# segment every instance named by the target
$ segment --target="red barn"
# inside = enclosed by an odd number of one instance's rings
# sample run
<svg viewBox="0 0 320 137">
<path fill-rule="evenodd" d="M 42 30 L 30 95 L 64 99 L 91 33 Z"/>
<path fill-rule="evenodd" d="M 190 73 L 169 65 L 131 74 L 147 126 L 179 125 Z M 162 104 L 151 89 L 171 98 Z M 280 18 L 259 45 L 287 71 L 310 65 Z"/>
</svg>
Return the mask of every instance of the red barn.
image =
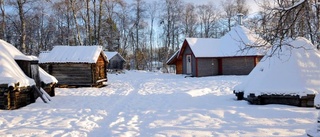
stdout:
<svg viewBox="0 0 320 137">
<path fill-rule="evenodd" d="M 229 32 L 226 35 L 219 39 L 207 38 L 186 38 L 181 47 L 167 62 L 168 65 L 176 65 L 176 74 L 185 74 L 197 77 L 205 76 L 224 75 L 248 75 L 264 55 L 266 50 L 263 48 L 246 48 L 250 45 L 259 46 L 262 44 L 266 44 L 266 42 L 246 28 L 242 26 L 236 26 Z"/>
</svg>

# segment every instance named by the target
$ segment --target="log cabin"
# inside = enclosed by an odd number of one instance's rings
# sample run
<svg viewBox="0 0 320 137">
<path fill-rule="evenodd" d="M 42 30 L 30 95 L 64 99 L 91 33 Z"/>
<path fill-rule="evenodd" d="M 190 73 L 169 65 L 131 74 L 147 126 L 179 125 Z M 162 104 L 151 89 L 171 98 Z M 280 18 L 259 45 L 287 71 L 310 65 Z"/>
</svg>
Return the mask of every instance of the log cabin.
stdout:
<svg viewBox="0 0 320 137">
<path fill-rule="evenodd" d="M 104 51 L 104 52 L 108 58 L 109 62 L 107 68 L 108 72 L 119 72 L 123 70 L 124 68 L 124 64 L 126 61 L 118 52 L 114 52 Z"/>
<path fill-rule="evenodd" d="M 108 79 L 107 78 L 106 68 L 108 64 L 108 60 L 107 57 L 103 51 L 101 46 L 55 46 L 50 52 L 42 53 L 46 55 L 41 55 L 40 53 L 39 60 L 40 66 L 48 73 L 56 78 L 59 82 L 56 86 L 73 86 L 77 87 L 82 86 L 98 87 L 103 86 Z"/>
</svg>

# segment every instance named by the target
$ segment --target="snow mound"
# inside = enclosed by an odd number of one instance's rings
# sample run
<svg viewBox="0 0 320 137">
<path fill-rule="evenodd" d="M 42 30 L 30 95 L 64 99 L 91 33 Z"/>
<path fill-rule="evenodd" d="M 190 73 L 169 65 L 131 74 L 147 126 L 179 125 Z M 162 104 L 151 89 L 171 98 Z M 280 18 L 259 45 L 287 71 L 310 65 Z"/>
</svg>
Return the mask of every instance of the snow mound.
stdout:
<svg viewBox="0 0 320 137">
<path fill-rule="evenodd" d="M 21 60 L 33 60 L 37 58 L 31 56 L 27 56 L 22 53 L 12 45 L 0 39 L 0 84 L 8 84 L 8 86 L 13 86 L 18 83 L 19 83 L 19 87 L 29 86 L 31 85 L 35 85 L 35 84 L 34 80 L 25 75 L 25 73 L 23 72 L 15 61 L 14 59 Z"/>
<path fill-rule="evenodd" d="M 252 71 L 247 77 L 245 81 L 238 85 L 234 88 L 236 92 L 240 92 L 244 91 L 245 95 L 246 96 L 253 92 L 256 95 L 260 95 L 264 94 L 271 95 L 269 94 L 288 95 L 297 95 L 304 96 L 308 94 L 317 94 L 320 90 L 320 51 L 316 49 L 312 43 L 306 39 L 301 37 L 294 40 L 288 42 L 290 46 L 283 46 L 271 56 L 265 56 L 261 61 Z"/>
</svg>

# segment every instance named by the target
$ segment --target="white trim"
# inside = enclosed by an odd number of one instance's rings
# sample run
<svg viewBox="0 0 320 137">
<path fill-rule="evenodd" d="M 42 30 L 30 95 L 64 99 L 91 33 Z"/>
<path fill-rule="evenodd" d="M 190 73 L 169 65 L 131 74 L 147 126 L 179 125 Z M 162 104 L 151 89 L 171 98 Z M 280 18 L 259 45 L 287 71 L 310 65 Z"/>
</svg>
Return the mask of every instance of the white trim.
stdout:
<svg viewBox="0 0 320 137">
<path fill-rule="evenodd" d="M 187 74 L 191 74 L 192 72 L 192 56 L 190 55 L 186 55 L 186 72 Z"/>
</svg>

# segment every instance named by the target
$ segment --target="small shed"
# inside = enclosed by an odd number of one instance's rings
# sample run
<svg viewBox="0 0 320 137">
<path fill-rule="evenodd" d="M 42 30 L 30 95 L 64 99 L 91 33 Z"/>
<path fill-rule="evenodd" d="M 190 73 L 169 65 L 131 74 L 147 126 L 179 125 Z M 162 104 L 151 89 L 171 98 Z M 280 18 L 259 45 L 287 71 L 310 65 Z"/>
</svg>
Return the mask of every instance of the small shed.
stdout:
<svg viewBox="0 0 320 137">
<path fill-rule="evenodd" d="M 126 61 L 118 52 L 114 52 L 104 51 L 104 52 L 109 60 L 109 65 L 108 63 L 107 69 L 109 72 L 113 72 L 122 71 L 124 68 L 124 64 Z"/>
<path fill-rule="evenodd" d="M 106 66 L 108 65 L 108 61 L 107 57 L 103 51 L 101 46 L 55 46 L 51 51 L 44 53 L 46 55 L 39 55 L 40 59 L 39 63 L 42 68 L 48 73 L 53 76 L 59 81 L 58 86 L 89 86 L 98 87 L 103 86 L 107 80 Z"/>
<path fill-rule="evenodd" d="M 264 47 L 249 48 L 248 45 L 257 46 L 267 43 L 258 36 L 243 26 L 238 25 L 232 28 L 232 30 L 225 35 L 221 39 L 207 38 L 186 38 L 179 50 L 175 52 L 167 62 L 168 65 L 176 65 L 176 74 L 185 74 L 197 77 L 205 76 L 224 75 L 248 75 L 264 55 L 266 51 Z"/>
<path fill-rule="evenodd" d="M 271 51 L 268 54 L 274 51 L 274 55 L 270 56 L 265 56 L 259 64 L 254 69 L 243 82 L 235 87 L 234 90 L 238 99 L 244 98 L 252 104 L 283 104 L 306 107 L 314 107 L 314 98 L 320 91 L 320 52 L 311 42 L 304 38 L 299 37 L 295 40 L 291 39 L 284 43 L 289 43 L 290 46 L 282 45 L 281 50 Z"/>
<path fill-rule="evenodd" d="M 35 78 L 35 79 L 39 78 L 38 72 L 36 66 L 37 68 L 37 59 L 33 57 L 27 56 L 23 54 L 12 45 L 0 39 L 0 98 L 0 109 L 16 109 L 27 105 L 36 101 L 34 100 L 39 96 L 36 92 L 36 83 L 34 79 L 30 78 L 31 77 Z"/>
</svg>

